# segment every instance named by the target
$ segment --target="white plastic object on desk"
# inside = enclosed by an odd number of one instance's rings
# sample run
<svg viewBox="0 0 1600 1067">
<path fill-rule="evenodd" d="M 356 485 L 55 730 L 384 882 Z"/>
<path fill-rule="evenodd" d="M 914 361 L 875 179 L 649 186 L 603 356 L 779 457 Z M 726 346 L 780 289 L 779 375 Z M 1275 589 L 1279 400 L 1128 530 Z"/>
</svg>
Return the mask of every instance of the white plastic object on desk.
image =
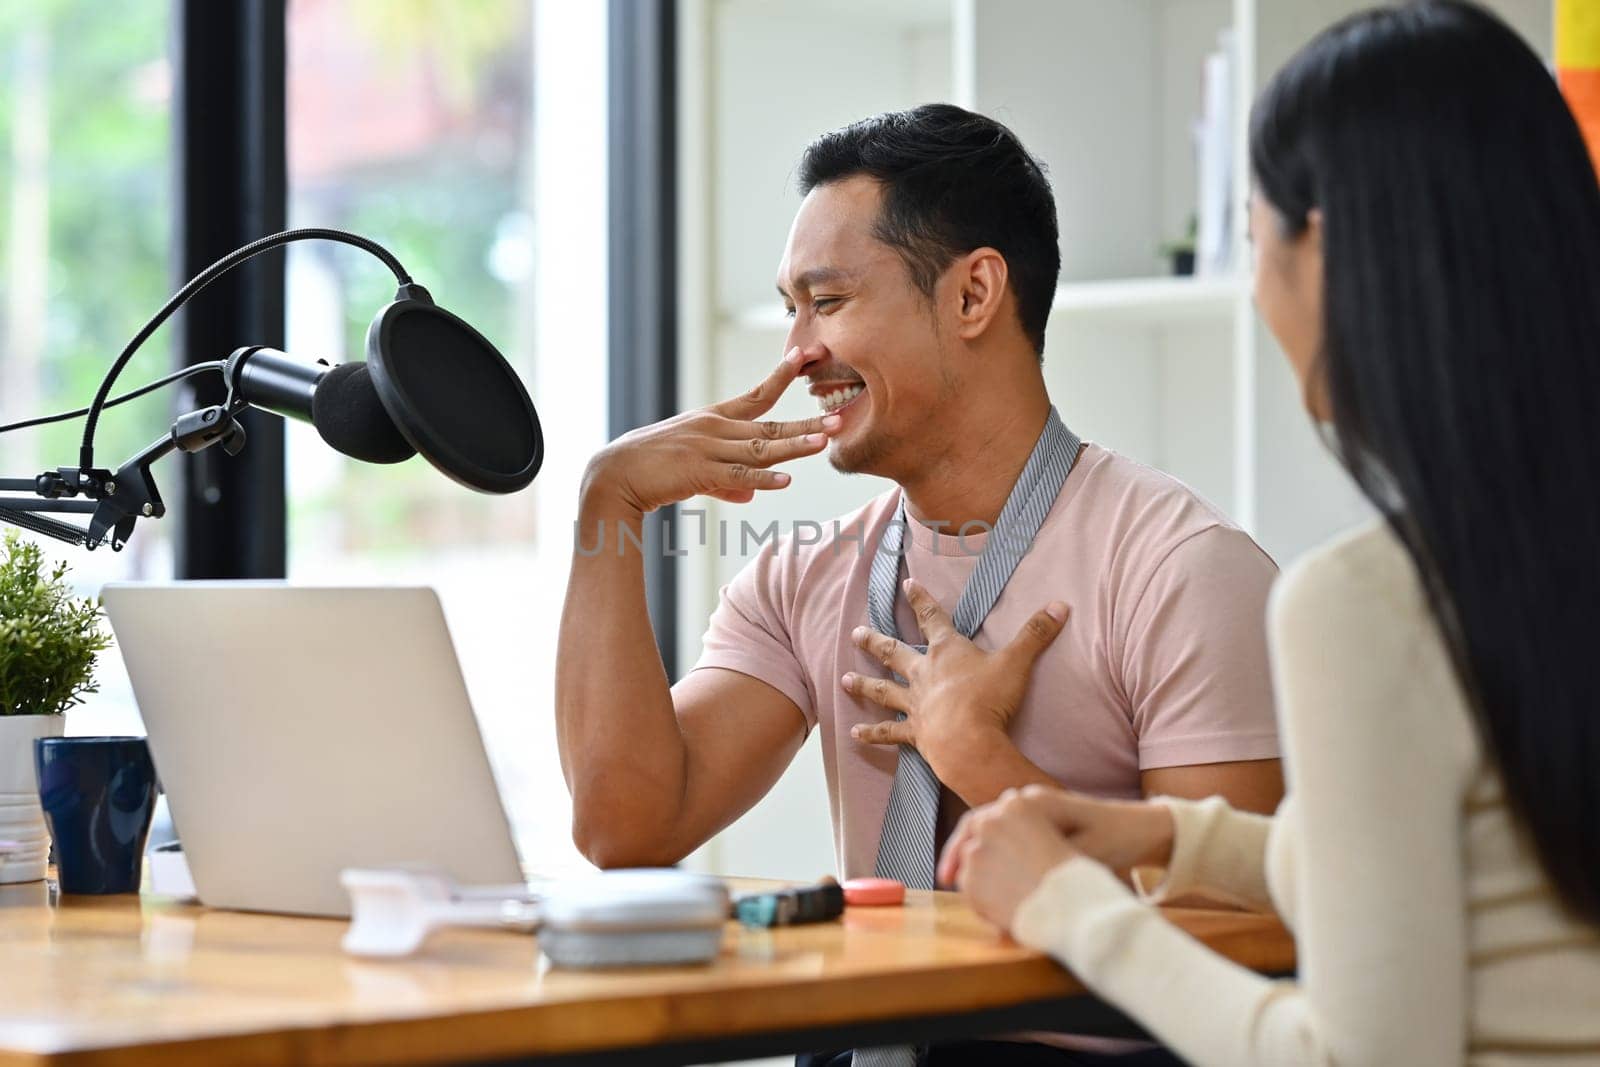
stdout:
<svg viewBox="0 0 1600 1067">
<path fill-rule="evenodd" d="M 535 892 L 524 886 L 458 888 L 447 878 L 431 872 L 401 870 L 345 870 L 340 880 L 350 894 L 352 921 L 343 943 L 347 953 L 369 957 L 402 957 L 416 952 L 434 930 L 452 926 L 490 926 L 539 932 L 540 948 L 557 966 L 592 967 L 701 963 L 716 957 L 729 910 L 728 890 L 716 879 L 671 869 L 639 869 L 604 872 L 591 876 L 546 883 Z"/>
<path fill-rule="evenodd" d="M 672 869 L 611 870 L 587 877 L 549 883 L 543 890 L 540 948 L 554 964 L 571 967 L 594 967 L 704 963 L 716 958 L 730 910 L 730 894 L 719 879 Z"/>
<path fill-rule="evenodd" d="M 529 930 L 537 926 L 537 901 L 526 886 L 493 886 L 463 891 L 446 877 L 432 872 L 397 869 L 347 869 L 341 873 L 341 883 L 351 897 L 351 923 L 341 945 L 348 954 L 370 957 L 402 957 L 416 952 L 435 929 L 456 926 L 482 926 Z"/>
</svg>

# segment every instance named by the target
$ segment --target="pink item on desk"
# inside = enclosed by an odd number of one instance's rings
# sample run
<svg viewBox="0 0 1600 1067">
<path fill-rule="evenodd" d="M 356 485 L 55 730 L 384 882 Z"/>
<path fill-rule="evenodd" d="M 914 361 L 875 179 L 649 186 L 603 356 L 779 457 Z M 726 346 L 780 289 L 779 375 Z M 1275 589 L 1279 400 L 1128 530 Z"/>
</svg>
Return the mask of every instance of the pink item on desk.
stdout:
<svg viewBox="0 0 1600 1067">
<path fill-rule="evenodd" d="M 846 880 L 842 885 L 846 906 L 891 906 L 903 904 L 905 897 L 905 886 L 898 881 L 884 878 L 868 877 Z"/>
</svg>

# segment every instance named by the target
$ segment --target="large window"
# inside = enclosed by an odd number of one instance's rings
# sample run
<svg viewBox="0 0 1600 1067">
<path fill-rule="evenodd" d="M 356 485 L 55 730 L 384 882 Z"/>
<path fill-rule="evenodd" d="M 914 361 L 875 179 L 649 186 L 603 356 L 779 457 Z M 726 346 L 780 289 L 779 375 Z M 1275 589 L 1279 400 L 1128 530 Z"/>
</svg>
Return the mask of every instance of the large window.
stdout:
<svg viewBox="0 0 1600 1067">
<path fill-rule="evenodd" d="M 556 757 L 551 701 L 556 638 L 582 463 L 606 440 L 606 5 L 535 0 L 288 0 L 286 61 L 289 225 L 353 229 L 391 248 L 438 302 L 473 324 L 505 353 L 529 385 L 546 430 L 546 461 L 535 487 L 510 497 L 484 496 L 459 487 L 419 460 L 388 468 L 347 462 L 298 423 L 287 432 L 289 578 L 301 582 L 426 584 L 439 590 L 507 808 L 526 858 L 547 869 L 578 860 L 569 839 L 569 802 Z M 175 229 L 172 47 L 183 6 L 157 0 L 121 5 L 113 16 L 92 0 L 37 0 L 0 11 L 0 423 L 86 404 L 111 359 L 173 289 L 171 258 Z M 394 293 L 383 266 L 346 246 L 301 242 L 287 256 L 287 345 L 292 354 L 341 362 L 363 358 L 366 325 Z M 143 522 L 125 553 L 46 545 L 71 564 L 84 594 L 111 580 L 171 578 L 178 524 Z M 184 396 L 175 388 L 107 413 L 97 437 L 96 457 L 118 463 L 165 431 Z M 0 436 L 0 476 L 17 477 L 76 462 L 81 421 Z M 69 733 L 142 733 L 119 656 L 104 656 L 100 694 L 68 718 Z M 170 325 L 146 344 L 121 381 L 129 388 L 169 372 L 175 359 Z M 182 485 L 175 458 L 157 471 L 171 503 Z"/>
<path fill-rule="evenodd" d="M 308 427 L 292 426 L 288 437 L 290 578 L 301 582 L 429 584 L 439 591 L 523 856 L 544 867 L 571 860 L 568 799 L 556 759 L 551 706 L 556 625 L 571 540 L 576 465 L 605 440 L 604 5 L 541 4 L 522 0 L 293 0 L 288 9 L 289 225 L 352 229 L 389 247 L 439 303 L 473 324 L 505 353 L 527 382 L 547 431 L 547 465 L 533 489 L 510 497 L 483 496 L 454 485 L 418 458 L 396 467 L 363 466 L 329 451 Z M 365 330 L 374 315 L 393 295 L 393 280 L 379 264 L 346 247 L 310 243 L 293 247 L 288 258 L 288 349 L 337 362 L 363 358 Z"/>
<path fill-rule="evenodd" d="M 0 5 L 0 294 L 0 424 L 87 404 L 111 360 L 168 294 L 171 211 L 169 4 L 147 1 L 117 6 L 113 17 L 95 0 L 34 0 Z M 55 541 L 41 541 L 49 554 L 70 563 L 80 593 L 94 593 L 106 579 L 168 578 L 172 573 L 170 532 L 159 523 L 144 523 L 120 555 L 106 548 L 90 553 Z M 167 390 L 107 412 L 96 438 L 97 455 L 116 465 L 162 434 L 171 420 L 178 390 Z M 82 424 L 80 420 L 0 435 L 0 477 L 22 477 L 76 463 Z M 119 657 L 102 656 L 99 694 L 67 717 L 73 734 L 142 732 Z M 161 333 L 146 345 L 121 381 L 129 388 L 163 375 L 171 368 L 169 334 Z"/>
</svg>

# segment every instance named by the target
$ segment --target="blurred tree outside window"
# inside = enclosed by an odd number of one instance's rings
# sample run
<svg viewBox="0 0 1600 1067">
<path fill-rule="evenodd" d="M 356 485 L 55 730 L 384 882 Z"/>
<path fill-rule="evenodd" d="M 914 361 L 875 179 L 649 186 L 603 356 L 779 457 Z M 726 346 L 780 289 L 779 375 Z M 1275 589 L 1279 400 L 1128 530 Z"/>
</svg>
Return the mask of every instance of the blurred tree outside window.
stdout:
<svg viewBox="0 0 1600 1067">
<path fill-rule="evenodd" d="M 549 871 L 578 861 L 568 833 L 569 803 L 556 758 L 551 707 L 555 642 L 581 462 L 605 440 L 604 261 L 604 5 L 565 5 L 562 0 L 288 0 L 287 78 L 290 225 L 350 228 L 389 247 L 440 304 L 467 320 L 499 347 L 523 376 L 547 426 L 547 464 L 534 488 L 508 498 L 476 494 L 452 483 L 419 459 L 387 467 L 359 465 L 329 450 L 309 427 L 291 422 L 288 435 L 290 580 L 315 583 L 430 585 L 439 591 L 507 809 L 526 859 Z M 0 423 L 87 405 L 109 362 L 172 291 L 172 5 L 166 0 L 137 0 L 111 8 L 87 0 L 31 0 L 0 6 Z M 307 242 L 288 251 L 287 349 L 298 356 L 344 362 L 363 358 L 366 325 L 394 293 L 389 272 L 354 248 Z M 51 557 L 69 560 L 80 593 L 93 593 L 107 580 L 167 579 L 172 576 L 171 528 L 144 522 L 123 554 L 43 542 Z M 172 388 L 107 413 L 97 436 L 97 452 L 118 463 L 165 432 L 183 396 Z M 76 461 L 82 420 L 0 436 L 0 474 L 19 477 Z M 119 656 L 103 656 L 100 694 L 68 718 L 69 733 L 143 733 Z M 122 379 L 131 388 L 169 372 L 173 355 L 166 328 L 144 346 Z M 563 276 L 540 281 L 539 204 L 554 199 L 559 210 L 544 212 Z M 540 130 L 561 147 L 536 181 Z M 536 316 L 540 299 L 558 306 L 556 315 Z M 535 30 L 555 26 L 541 53 Z"/>
<path fill-rule="evenodd" d="M 591 410 L 597 428 L 604 420 L 604 388 L 574 387 L 554 398 L 537 389 L 535 260 L 536 28 L 539 5 L 533 0 L 290 0 L 288 33 L 289 225 L 338 227 L 366 235 L 391 249 L 438 303 L 472 324 L 505 354 L 522 376 L 546 422 L 548 456 L 570 446 L 549 436 L 552 405 Z M 361 465 L 327 449 L 309 426 L 291 425 L 288 442 L 290 579 L 338 584 L 391 583 L 433 586 L 439 592 L 507 808 L 526 859 L 543 867 L 577 861 L 569 833 L 569 803 L 555 753 L 551 700 L 561 577 L 570 551 L 570 520 L 548 490 L 550 462 L 534 488 L 509 497 L 477 494 L 448 480 L 418 457 L 397 466 Z M 393 296 L 393 280 L 379 264 L 344 246 L 305 243 L 290 248 L 287 343 L 294 354 L 340 363 L 363 358 L 368 323 Z M 563 85 L 573 104 L 598 113 L 603 138 L 604 102 Z"/>
<path fill-rule="evenodd" d="M 165 0 L 136 0 L 111 8 L 91 0 L 29 0 L 0 5 L 0 272 L 0 423 L 86 406 L 113 358 L 171 292 L 169 249 L 172 218 L 170 6 Z M 93 593 L 108 579 L 163 579 L 172 575 L 170 536 L 160 523 L 144 523 L 122 554 L 104 548 L 91 553 L 46 539 L 40 541 L 51 558 L 68 560 L 79 594 Z M 107 412 L 97 435 L 97 454 L 117 464 L 166 432 L 182 392 L 174 387 Z M 23 477 L 76 462 L 82 419 L 0 435 L 0 476 Z M 110 652 L 100 658 L 101 693 L 67 717 L 69 733 L 142 733 L 120 659 Z M 170 334 L 162 330 L 143 347 L 121 381 L 131 389 L 171 370 Z"/>
</svg>

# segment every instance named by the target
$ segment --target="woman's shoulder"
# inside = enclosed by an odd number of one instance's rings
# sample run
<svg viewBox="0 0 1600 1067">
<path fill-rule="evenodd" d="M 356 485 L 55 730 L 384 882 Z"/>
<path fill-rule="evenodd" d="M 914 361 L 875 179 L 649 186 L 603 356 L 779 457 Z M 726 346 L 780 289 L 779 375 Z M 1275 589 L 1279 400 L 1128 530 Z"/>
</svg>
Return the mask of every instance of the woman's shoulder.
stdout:
<svg viewBox="0 0 1600 1067">
<path fill-rule="evenodd" d="M 1316 752 L 1359 752 L 1368 759 L 1378 747 L 1388 753 L 1409 752 L 1420 777 L 1432 766 L 1463 791 L 1482 762 L 1467 698 L 1410 552 L 1385 522 L 1375 521 L 1340 536 L 1303 557 L 1284 571 L 1270 598 L 1268 635 L 1287 749 L 1303 761 Z"/>
<path fill-rule="evenodd" d="M 1283 571 L 1273 590 L 1269 608 L 1273 631 L 1291 633 L 1313 627 L 1323 640 L 1336 639 L 1342 633 L 1365 644 L 1392 641 L 1406 632 L 1433 629 L 1433 621 L 1419 573 L 1407 549 L 1384 519 L 1375 519 L 1338 536 L 1301 557 Z"/>
</svg>

